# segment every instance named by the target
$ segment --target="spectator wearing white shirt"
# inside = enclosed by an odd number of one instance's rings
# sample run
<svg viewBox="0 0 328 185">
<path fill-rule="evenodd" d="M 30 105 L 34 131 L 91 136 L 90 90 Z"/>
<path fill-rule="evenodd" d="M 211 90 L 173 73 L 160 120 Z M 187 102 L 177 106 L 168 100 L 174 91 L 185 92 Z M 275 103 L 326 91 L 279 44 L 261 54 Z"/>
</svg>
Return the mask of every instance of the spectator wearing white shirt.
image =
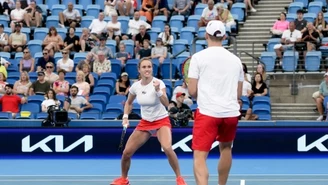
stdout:
<svg viewBox="0 0 328 185">
<path fill-rule="evenodd" d="M 94 19 L 91 23 L 89 27 L 89 28 L 91 31 L 91 35 L 95 41 L 96 40 L 99 41 L 99 37 L 104 33 L 106 32 L 107 23 L 104 20 L 104 13 L 102 12 L 100 13 L 99 14 L 98 19 Z"/>
<path fill-rule="evenodd" d="M 133 15 L 134 9 L 133 5 L 135 4 L 134 0 L 123 0 L 125 1 L 119 0 L 117 3 L 117 10 L 118 10 L 120 15 L 123 16 L 128 16 Z"/>
<path fill-rule="evenodd" d="M 73 4 L 72 2 L 69 2 L 66 9 L 62 12 L 59 13 L 59 17 L 60 23 L 59 25 L 64 28 L 66 27 L 64 26 L 75 27 L 79 27 L 80 25 L 81 20 L 81 16 L 78 10 L 76 9 L 74 9 Z"/>
<path fill-rule="evenodd" d="M 104 7 L 104 12 L 105 16 L 111 16 L 113 14 L 117 14 L 117 12 L 115 8 L 117 3 L 116 4 L 116 0 L 105 0 L 104 3 L 105 9 Z"/>
<path fill-rule="evenodd" d="M 10 48 L 8 44 L 9 37 L 4 31 L 4 25 L 2 24 L 0 24 L 0 51 L 1 51 L 9 52 L 10 50 Z"/>
<path fill-rule="evenodd" d="M 13 0 L 0 0 L 0 13 L 4 15 L 9 16 L 11 12 L 11 10 L 15 8 L 15 1 Z"/>
<path fill-rule="evenodd" d="M 67 72 L 72 72 L 74 66 L 74 62 L 69 57 L 69 51 L 67 50 L 63 50 L 62 53 L 63 58 L 57 61 L 57 73 L 60 69 L 64 69 Z"/>
<path fill-rule="evenodd" d="M 15 30 L 15 26 L 16 24 L 14 23 L 18 23 L 22 26 L 23 26 L 24 20 L 24 16 L 26 12 L 25 10 L 21 8 L 21 4 L 20 1 L 17 1 L 16 3 L 16 7 L 15 9 L 11 11 L 10 15 L 11 21 L 10 26 L 12 30 L 13 33 Z"/>
<path fill-rule="evenodd" d="M 198 26 L 201 27 L 202 27 L 206 26 L 209 21 L 213 20 L 217 17 L 218 13 L 216 9 L 214 7 L 214 2 L 213 0 L 209 0 L 207 4 L 208 4 L 208 7 L 204 8 L 202 13 L 200 21 L 198 22 Z"/>
<path fill-rule="evenodd" d="M 139 12 L 135 12 L 134 14 L 134 18 L 130 20 L 128 25 L 129 27 L 127 35 L 125 35 L 121 38 L 124 40 L 132 39 L 134 40 L 136 35 L 139 33 L 140 26 L 143 25 L 147 28 L 145 29 L 149 29 L 152 27 L 148 23 L 143 20 L 140 20 L 140 14 Z"/>
<path fill-rule="evenodd" d="M 116 41 L 117 45 L 119 45 L 121 38 L 121 23 L 117 21 L 118 17 L 117 13 L 113 13 L 112 16 L 112 20 L 107 23 L 108 39 L 112 40 L 112 39 Z"/>
<path fill-rule="evenodd" d="M 248 81 L 246 73 L 244 73 L 244 78 L 242 92 L 242 96 L 250 97 L 252 93 L 252 86 L 250 82 Z"/>
<path fill-rule="evenodd" d="M 53 89 L 49 89 L 46 94 L 46 99 L 41 103 L 42 111 L 43 112 L 47 112 L 47 111 L 49 107 L 54 105 L 59 106 L 61 105 L 59 104 L 61 104 L 59 100 L 57 100 L 55 91 Z"/>
</svg>

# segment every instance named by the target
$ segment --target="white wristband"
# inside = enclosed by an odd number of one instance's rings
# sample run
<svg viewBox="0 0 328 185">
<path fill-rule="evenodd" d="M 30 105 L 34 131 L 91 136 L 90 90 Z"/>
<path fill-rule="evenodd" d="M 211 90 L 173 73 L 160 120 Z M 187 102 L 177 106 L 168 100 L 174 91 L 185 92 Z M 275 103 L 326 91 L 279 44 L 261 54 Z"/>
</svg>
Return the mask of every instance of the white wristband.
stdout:
<svg viewBox="0 0 328 185">
<path fill-rule="evenodd" d="M 157 92 L 156 93 L 157 97 L 160 97 L 164 94 L 162 90 L 161 90 Z"/>
<path fill-rule="evenodd" d="M 128 114 L 124 114 L 122 118 L 124 119 L 128 119 Z"/>
</svg>

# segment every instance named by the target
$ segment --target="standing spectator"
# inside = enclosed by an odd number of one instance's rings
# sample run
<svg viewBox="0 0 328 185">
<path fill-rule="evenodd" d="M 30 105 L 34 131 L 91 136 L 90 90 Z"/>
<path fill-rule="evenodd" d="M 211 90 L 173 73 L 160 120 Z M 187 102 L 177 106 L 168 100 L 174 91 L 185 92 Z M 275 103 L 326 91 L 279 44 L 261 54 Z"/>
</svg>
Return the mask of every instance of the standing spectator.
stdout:
<svg viewBox="0 0 328 185">
<path fill-rule="evenodd" d="M 76 86 L 72 86 L 70 89 L 70 94 L 71 96 L 65 100 L 64 105 L 64 109 L 69 112 L 76 113 L 79 115 L 84 111 L 84 110 L 89 109 L 93 107 L 84 97 L 80 96 L 78 96 L 79 88 Z"/>
<path fill-rule="evenodd" d="M 12 30 L 12 32 L 15 32 L 16 28 L 17 23 L 18 24 L 22 27 L 24 22 L 24 16 L 26 12 L 25 10 L 21 8 L 21 3 L 20 1 L 16 1 L 16 5 L 15 9 L 11 11 L 10 15 L 11 21 L 10 26 Z"/>
<path fill-rule="evenodd" d="M 29 6 L 24 9 L 27 12 L 24 15 L 24 17 L 25 23 L 27 27 L 35 26 L 37 27 L 41 27 L 42 23 L 42 10 L 37 4 L 36 6 L 36 2 L 34 0 L 30 2 Z"/>
<path fill-rule="evenodd" d="M 146 22 L 142 20 L 140 20 L 140 13 L 135 11 L 133 19 L 130 20 L 128 26 L 128 31 L 127 35 L 123 35 L 122 38 L 124 40 L 132 39 L 135 40 L 135 36 L 139 33 L 140 27 L 142 25 L 143 25 L 147 28 L 145 29 L 150 29 L 151 27 L 151 25 Z"/>
<path fill-rule="evenodd" d="M 29 72 L 34 72 L 35 61 L 32 57 L 28 48 L 25 48 L 23 52 L 23 57 L 20 61 L 20 66 L 19 64 L 20 72 L 26 71 Z"/>
<path fill-rule="evenodd" d="M 9 38 L 7 34 L 7 33 L 4 32 L 4 25 L 2 24 L 0 24 L 0 51 L 9 52 L 10 50 L 10 46 L 8 44 Z"/>
<path fill-rule="evenodd" d="M 62 69 L 58 71 L 58 80 L 56 80 L 53 84 L 53 88 L 57 95 L 61 95 L 66 96 L 68 95 L 69 87 L 69 82 L 65 80 L 66 71 Z"/>
<path fill-rule="evenodd" d="M 100 51 L 99 51 L 97 56 L 98 56 L 96 60 L 94 61 L 93 66 L 93 72 L 97 73 L 99 76 L 103 73 L 107 72 L 111 72 L 111 62 L 105 58 L 105 56 L 104 52 Z"/>
<path fill-rule="evenodd" d="M 27 102 L 25 97 L 21 98 L 17 95 L 13 94 L 13 85 L 11 84 L 6 84 L 5 89 L 6 94 L 0 98 L 0 103 L 2 106 L 2 112 L 7 112 L 12 113 L 12 117 L 15 118 L 17 113 L 19 112 L 20 106 L 21 104 L 25 104 Z"/>
<path fill-rule="evenodd" d="M 8 43 L 12 52 L 22 52 L 24 47 L 26 46 L 27 40 L 26 34 L 22 33 L 21 30 L 21 25 L 22 24 L 18 23 L 16 24 L 15 25 L 15 32 L 10 34 Z"/>
<path fill-rule="evenodd" d="M 121 23 L 117 21 L 118 17 L 117 13 L 113 13 L 112 16 L 112 20 L 107 23 L 108 37 L 109 40 L 115 40 L 117 45 L 118 45 L 121 39 Z"/>
<path fill-rule="evenodd" d="M 65 26 L 71 27 L 76 28 L 74 27 L 79 27 L 80 25 L 81 20 L 81 16 L 78 10 L 76 9 L 74 9 L 73 4 L 72 2 L 69 2 L 66 9 L 62 12 L 59 13 L 59 17 L 60 23 L 59 25 L 63 28 L 65 28 Z"/>
<path fill-rule="evenodd" d="M 68 29 L 68 33 L 65 39 L 64 40 L 64 49 L 62 50 L 66 50 L 75 52 L 79 52 L 80 50 L 80 45 L 79 40 L 80 40 L 79 36 L 75 35 L 75 33 L 76 29 L 74 27 L 71 27 Z"/>
<path fill-rule="evenodd" d="M 44 49 L 46 49 L 48 51 L 49 55 L 53 57 L 55 52 L 61 51 L 60 50 L 64 44 L 63 41 L 62 37 L 58 34 L 56 29 L 55 27 L 51 27 L 50 26 L 49 31 L 43 42 Z"/>
<path fill-rule="evenodd" d="M 41 72 L 38 72 L 38 79 L 34 82 L 32 84 L 29 90 L 29 95 L 31 96 L 37 94 L 45 95 L 45 94 L 50 88 L 50 83 L 45 80 L 45 73 L 43 71 L 39 71 Z"/>
<path fill-rule="evenodd" d="M 106 46 L 106 39 L 107 41 L 106 37 L 101 36 L 100 38 L 100 42 L 98 46 L 94 46 L 92 50 L 91 51 L 91 52 L 94 56 L 95 58 L 97 55 L 97 53 L 101 51 L 102 52 L 103 52 L 107 59 L 108 58 L 113 58 L 113 54 L 110 48 Z"/>
<path fill-rule="evenodd" d="M 62 54 L 63 58 L 58 60 L 57 63 L 57 72 L 62 69 L 63 69 L 67 72 L 72 72 L 73 70 L 74 65 L 74 61 L 73 60 L 69 58 L 69 51 L 67 50 L 62 50 Z"/>
<path fill-rule="evenodd" d="M 190 12 L 190 0 L 174 0 L 173 5 L 173 10 L 172 15 L 178 15 L 189 16 Z"/>
<path fill-rule="evenodd" d="M 214 1 L 212 0 L 208 0 L 208 7 L 204 8 L 202 13 L 200 21 L 198 22 L 198 26 L 201 27 L 206 26 L 209 21 L 214 20 L 217 16 L 217 11 L 214 7 Z"/>
<path fill-rule="evenodd" d="M 28 73 L 26 71 L 22 71 L 20 75 L 20 79 L 15 82 L 13 90 L 14 94 L 26 96 L 28 95 L 28 93 L 29 87 L 33 84 L 30 81 Z"/>
<path fill-rule="evenodd" d="M 49 51 L 46 49 L 44 49 L 43 52 L 43 57 L 40 57 L 38 60 L 36 67 L 37 67 L 37 71 L 45 71 L 46 69 L 46 64 L 49 62 L 53 63 L 54 66 L 55 62 L 55 59 L 51 56 L 49 55 Z"/>
</svg>

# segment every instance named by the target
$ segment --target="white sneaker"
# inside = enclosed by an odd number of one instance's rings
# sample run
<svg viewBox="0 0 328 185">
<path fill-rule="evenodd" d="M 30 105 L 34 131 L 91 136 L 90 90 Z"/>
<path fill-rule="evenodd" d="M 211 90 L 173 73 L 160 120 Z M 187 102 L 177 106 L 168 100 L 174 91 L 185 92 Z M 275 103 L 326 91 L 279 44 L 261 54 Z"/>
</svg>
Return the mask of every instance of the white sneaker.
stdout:
<svg viewBox="0 0 328 185">
<path fill-rule="evenodd" d="M 323 115 L 320 115 L 317 119 L 317 121 L 322 121 L 323 119 Z"/>
<path fill-rule="evenodd" d="M 62 24 L 58 24 L 61 28 L 65 28 L 66 27 Z"/>
<path fill-rule="evenodd" d="M 257 10 L 253 8 L 250 10 L 250 11 L 254 13 L 258 11 Z"/>
</svg>

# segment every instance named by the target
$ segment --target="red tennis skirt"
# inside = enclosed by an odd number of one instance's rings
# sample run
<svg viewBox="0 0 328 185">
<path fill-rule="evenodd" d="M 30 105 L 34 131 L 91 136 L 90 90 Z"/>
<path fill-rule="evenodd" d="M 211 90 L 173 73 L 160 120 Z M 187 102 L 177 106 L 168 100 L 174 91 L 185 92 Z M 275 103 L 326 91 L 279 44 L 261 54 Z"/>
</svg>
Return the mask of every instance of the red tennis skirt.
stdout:
<svg viewBox="0 0 328 185">
<path fill-rule="evenodd" d="M 171 130 L 171 125 L 169 117 L 166 117 L 152 122 L 142 119 L 141 120 L 138 125 L 137 124 L 136 130 L 145 131 L 149 131 L 152 135 L 156 134 L 156 131 L 165 126 L 169 127 Z"/>
</svg>

